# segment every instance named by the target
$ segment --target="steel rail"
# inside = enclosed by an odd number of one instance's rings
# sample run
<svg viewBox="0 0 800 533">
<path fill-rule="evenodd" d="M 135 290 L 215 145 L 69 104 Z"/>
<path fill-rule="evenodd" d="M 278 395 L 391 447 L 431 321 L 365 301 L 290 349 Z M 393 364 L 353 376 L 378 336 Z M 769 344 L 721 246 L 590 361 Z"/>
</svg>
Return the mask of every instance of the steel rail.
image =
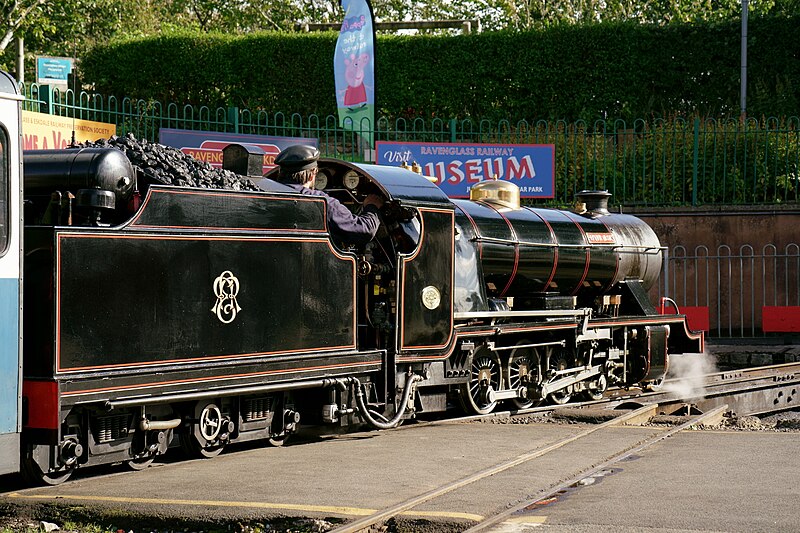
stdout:
<svg viewBox="0 0 800 533">
<path fill-rule="evenodd" d="M 331 533 L 355 533 L 422 504 L 468 485 L 540 457 L 601 430 L 629 422 L 650 419 L 661 406 L 657 403 L 649 403 L 639 408 L 587 429 L 577 434 L 545 447 L 529 451 L 509 460 L 497 464 L 431 490 L 332 530 Z M 728 405 L 721 405 L 705 413 L 695 415 L 682 424 L 646 439 L 630 449 L 625 450 L 599 465 L 583 472 L 575 478 L 550 489 L 548 493 L 537 496 L 537 501 L 544 499 L 611 465 L 628 457 L 687 428 L 713 420 L 712 424 L 717 423 L 728 409 Z M 529 500 L 507 511 L 485 520 L 467 531 L 478 531 L 503 521 L 507 517 L 530 504 Z M 539 411 L 554 410 L 565 406 L 538 408 Z M 598 402 L 585 402 L 584 405 L 602 403 L 602 400 Z M 483 417 L 467 417 L 470 419 L 487 418 Z"/>
<path fill-rule="evenodd" d="M 773 375 L 780 373 L 787 373 L 800 372 L 800 362 L 785 363 L 755 367 L 721 371 L 707 374 L 702 377 L 707 381 L 712 383 L 714 382 L 725 381 L 733 379 L 745 379 Z M 676 377 L 665 380 L 665 383 L 672 381 L 676 381 Z"/>
</svg>

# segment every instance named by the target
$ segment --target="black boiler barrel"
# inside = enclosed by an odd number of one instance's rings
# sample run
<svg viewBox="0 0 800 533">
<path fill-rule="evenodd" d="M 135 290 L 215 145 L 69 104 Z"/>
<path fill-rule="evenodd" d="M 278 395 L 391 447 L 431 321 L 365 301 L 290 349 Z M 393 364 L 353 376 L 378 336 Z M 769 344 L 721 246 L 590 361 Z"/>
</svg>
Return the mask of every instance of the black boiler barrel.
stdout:
<svg viewBox="0 0 800 533">
<path fill-rule="evenodd" d="M 24 184 L 26 194 L 48 194 L 57 190 L 99 189 L 113 192 L 118 200 L 124 200 L 130 197 L 135 187 L 135 176 L 132 164 L 123 152 L 114 148 L 78 148 L 58 150 L 32 150 L 23 152 L 23 162 Z"/>
<path fill-rule="evenodd" d="M 516 209 L 499 208 L 489 203 L 463 200 L 453 200 L 457 207 L 457 224 L 470 227 L 469 236 L 474 242 L 478 253 L 488 294 L 497 297 L 519 297 L 545 293 L 586 296 L 603 294 L 620 281 L 627 279 L 641 279 L 644 287 L 649 289 L 657 280 L 661 270 L 662 256 L 659 239 L 647 224 L 633 216 L 595 211 L 579 214 L 571 211 L 523 207 Z"/>
</svg>

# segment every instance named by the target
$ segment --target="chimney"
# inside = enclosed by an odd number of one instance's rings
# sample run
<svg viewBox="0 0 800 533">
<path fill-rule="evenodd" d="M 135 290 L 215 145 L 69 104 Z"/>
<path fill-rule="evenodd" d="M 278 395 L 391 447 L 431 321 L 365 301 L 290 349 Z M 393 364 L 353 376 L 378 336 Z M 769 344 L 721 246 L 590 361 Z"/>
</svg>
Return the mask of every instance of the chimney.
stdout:
<svg viewBox="0 0 800 533">
<path fill-rule="evenodd" d="M 588 214 L 592 216 L 602 216 L 610 214 L 608 208 L 608 202 L 612 195 L 607 191 L 597 191 L 584 190 L 576 194 L 576 212 L 580 214 Z"/>
</svg>

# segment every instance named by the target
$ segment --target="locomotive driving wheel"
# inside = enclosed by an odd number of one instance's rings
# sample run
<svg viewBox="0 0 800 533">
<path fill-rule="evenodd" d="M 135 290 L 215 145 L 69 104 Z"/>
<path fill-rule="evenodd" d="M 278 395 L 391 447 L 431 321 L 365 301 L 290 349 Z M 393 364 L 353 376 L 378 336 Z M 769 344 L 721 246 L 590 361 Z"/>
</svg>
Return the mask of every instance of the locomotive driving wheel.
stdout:
<svg viewBox="0 0 800 533">
<path fill-rule="evenodd" d="M 459 392 L 459 399 L 462 406 L 465 411 L 481 415 L 491 413 L 497 405 L 497 401 L 489 401 L 489 392 L 501 389 L 501 367 L 497 356 L 483 345 L 473 355 L 468 383 L 460 385 Z"/>
<path fill-rule="evenodd" d="M 602 400 L 604 394 L 608 387 L 608 381 L 605 375 L 600 374 L 597 379 L 589 383 L 587 388 L 584 392 L 585 397 L 589 400 Z"/>
<path fill-rule="evenodd" d="M 570 367 L 566 351 L 562 349 L 555 349 L 550 352 L 549 363 L 550 369 L 553 373 L 559 371 L 564 370 Z M 574 386 L 570 385 L 562 389 L 550 393 L 547 397 L 550 402 L 559 405 L 567 404 L 571 399 L 574 391 Z M 551 380 L 556 380 L 560 377 L 554 374 Z"/>
<path fill-rule="evenodd" d="M 512 350 L 507 363 L 507 381 L 509 389 L 518 389 L 521 387 L 528 387 L 529 384 L 536 384 L 540 382 L 540 358 L 539 353 L 536 347 L 528 347 L 526 348 L 516 348 Z M 515 398 L 511 400 L 516 409 L 523 409 L 531 407 L 537 402 L 533 400 L 525 398 Z M 517 346 L 522 345 L 531 344 L 529 340 L 521 340 Z"/>
</svg>

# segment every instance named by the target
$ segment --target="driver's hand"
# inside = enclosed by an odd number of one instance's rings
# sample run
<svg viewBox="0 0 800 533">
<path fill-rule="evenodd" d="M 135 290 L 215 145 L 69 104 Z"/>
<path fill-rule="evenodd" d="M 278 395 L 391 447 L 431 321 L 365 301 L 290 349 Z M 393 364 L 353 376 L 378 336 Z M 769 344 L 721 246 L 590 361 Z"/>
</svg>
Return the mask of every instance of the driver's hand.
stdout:
<svg viewBox="0 0 800 533">
<path fill-rule="evenodd" d="M 379 209 L 383 206 L 384 202 L 383 198 L 376 194 L 368 194 L 362 203 L 363 206 L 372 205 Z"/>
</svg>

